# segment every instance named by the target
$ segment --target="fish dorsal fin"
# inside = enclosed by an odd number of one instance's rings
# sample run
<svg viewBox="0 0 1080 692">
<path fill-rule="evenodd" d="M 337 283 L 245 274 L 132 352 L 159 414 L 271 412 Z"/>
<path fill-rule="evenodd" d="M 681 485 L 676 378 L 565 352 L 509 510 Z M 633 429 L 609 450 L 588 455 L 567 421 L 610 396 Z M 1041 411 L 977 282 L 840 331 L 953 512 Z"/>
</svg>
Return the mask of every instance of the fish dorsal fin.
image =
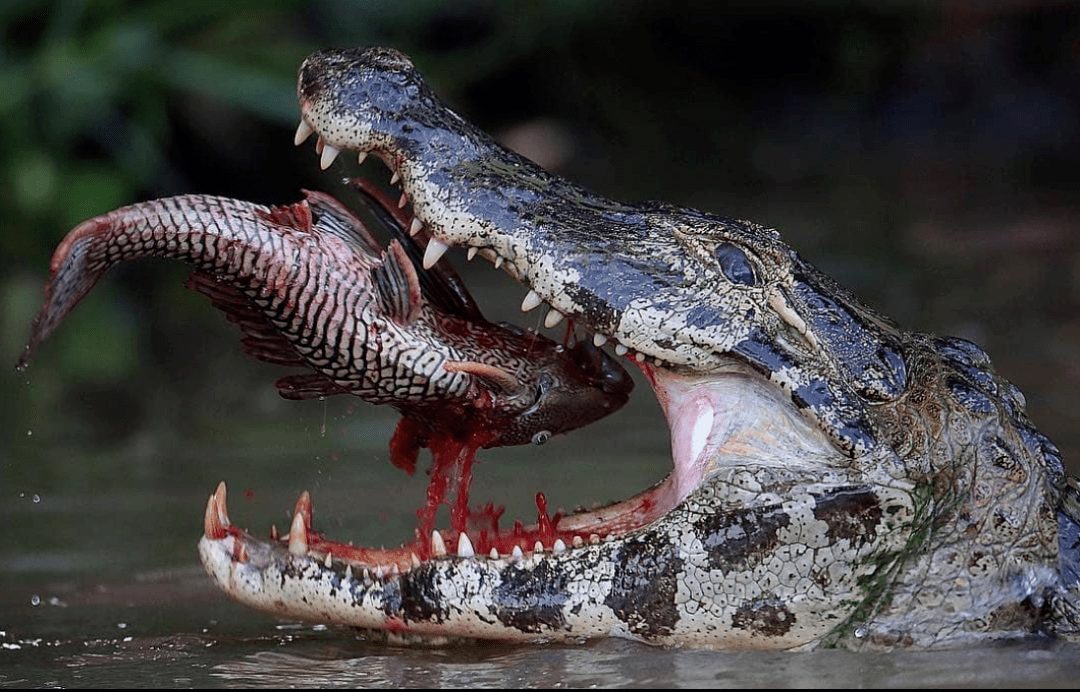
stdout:
<svg viewBox="0 0 1080 692">
<path fill-rule="evenodd" d="M 307 365 L 291 344 L 258 308 L 237 288 L 206 273 L 195 271 L 184 282 L 185 286 L 208 297 L 214 307 L 222 311 L 228 320 L 238 326 L 243 333 L 242 351 L 262 361 L 287 366 L 303 366 Z"/>
<path fill-rule="evenodd" d="M 268 211 L 256 211 L 257 215 L 269 223 L 301 231 L 309 234 L 314 226 L 311 207 L 306 199 L 295 203 L 287 205 L 270 207 Z"/>
<path fill-rule="evenodd" d="M 349 181 L 359 194 L 359 199 L 368 210 L 387 231 L 393 239 L 399 242 L 417 270 L 423 293 L 427 301 L 449 315 L 472 321 L 485 321 L 477 305 L 461 279 L 448 262 L 439 262 L 428 270 L 422 269 L 424 249 L 406 230 L 408 223 L 403 211 L 399 209 L 380 187 L 363 178 L 354 178 Z M 420 231 L 419 236 L 426 237 L 426 232 Z"/>
<path fill-rule="evenodd" d="M 409 325 L 418 317 L 421 307 L 422 294 L 416 269 L 397 240 L 392 240 L 383 254 L 383 262 L 371 271 L 372 279 L 380 305 L 388 316 L 401 325 Z"/>
<path fill-rule="evenodd" d="M 325 193 L 314 191 L 304 190 L 305 197 L 314 217 L 314 225 L 320 233 L 337 237 L 367 255 L 375 257 L 381 252 L 381 247 L 369 230 L 354 213 L 333 197 Z"/>
</svg>

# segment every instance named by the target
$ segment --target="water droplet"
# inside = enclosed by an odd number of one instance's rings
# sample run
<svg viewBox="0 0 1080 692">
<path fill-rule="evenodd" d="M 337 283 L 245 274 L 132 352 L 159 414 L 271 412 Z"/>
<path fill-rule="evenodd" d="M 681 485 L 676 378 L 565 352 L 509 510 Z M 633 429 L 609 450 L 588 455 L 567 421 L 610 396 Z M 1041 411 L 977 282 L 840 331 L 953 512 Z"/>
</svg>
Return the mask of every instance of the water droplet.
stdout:
<svg viewBox="0 0 1080 692">
<path fill-rule="evenodd" d="M 41 601 L 40 597 L 36 594 L 33 594 L 30 599 L 31 605 L 36 607 L 36 606 L 40 605 Z"/>
<path fill-rule="evenodd" d="M 120 629 L 125 629 L 128 627 L 127 623 L 126 623 L 120 622 L 122 623 L 118 623 L 117 626 Z"/>
<path fill-rule="evenodd" d="M 35 493 L 32 497 L 32 502 L 36 504 L 40 503 L 41 499 L 39 495 Z"/>
<path fill-rule="evenodd" d="M 32 436 L 32 430 L 27 430 L 27 436 Z"/>
</svg>

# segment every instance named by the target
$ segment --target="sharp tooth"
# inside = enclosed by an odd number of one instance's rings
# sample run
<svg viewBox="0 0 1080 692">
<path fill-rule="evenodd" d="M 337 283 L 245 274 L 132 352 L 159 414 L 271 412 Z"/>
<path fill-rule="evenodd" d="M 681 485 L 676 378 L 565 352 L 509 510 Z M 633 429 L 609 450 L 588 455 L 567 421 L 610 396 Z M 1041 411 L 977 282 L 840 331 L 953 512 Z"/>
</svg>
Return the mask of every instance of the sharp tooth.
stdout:
<svg viewBox="0 0 1080 692">
<path fill-rule="evenodd" d="M 600 538 L 598 534 L 594 533 L 589 535 L 589 542 L 594 545 L 599 544 Z"/>
<path fill-rule="evenodd" d="M 415 553 L 410 553 L 410 557 L 411 563 L 413 567 L 418 567 L 422 564 L 419 558 Z"/>
<path fill-rule="evenodd" d="M 298 511 L 294 515 L 290 528 L 288 549 L 291 554 L 299 556 L 306 555 L 308 549 L 307 532 L 303 514 Z"/>
<path fill-rule="evenodd" d="M 519 545 L 515 545 L 511 553 L 511 557 L 515 559 L 519 559 L 523 557 L 523 552 Z"/>
<path fill-rule="evenodd" d="M 396 185 L 401 179 L 399 174 L 395 171 L 392 175 L 390 182 L 391 185 Z"/>
<path fill-rule="evenodd" d="M 309 530 L 313 524 L 312 506 L 309 492 L 305 490 L 301 494 L 296 503 L 294 509 L 294 514 L 298 514 L 302 516 L 304 520 L 305 528 Z"/>
<path fill-rule="evenodd" d="M 654 358 L 654 364 L 658 366 L 663 366 L 664 364 L 663 360 L 659 358 Z"/>
<path fill-rule="evenodd" d="M 332 555 L 329 551 L 325 556 L 324 566 L 328 569 L 332 569 Z"/>
<path fill-rule="evenodd" d="M 345 573 L 345 576 L 346 580 L 352 580 L 353 578 L 353 574 L 351 565 L 347 565 Z"/>
<path fill-rule="evenodd" d="M 602 334 L 595 333 L 593 339 L 594 346 L 598 347 L 602 347 L 608 341 L 607 337 Z"/>
<path fill-rule="evenodd" d="M 539 554 L 544 552 L 544 547 L 541 541 L 537 540 L 534 545 L 534 550 L 533 548 L 534 553 Z"/>
<path fill-rule="evenodd" d="M 400 574 L 400 569 L 396 562 L 391 565 L 390 571 L 391 575 L 395 576 Z"/>
<path fill-rule="evenodd" d="M 572 540 L 572 545 L 576 548 L 582 547 L 584 544 L 584 539 L 579 535 L 575 535 Z"/>
<path fill-rule="evenodd" d="M 493 560 L 498 559 L 499 555 L 498 550 L 494 547 L 492 547 L 489 553 L 489 558 Z"/>
<path fill-rule="evenodd" d="M 505 259 L 501 256 L 496 256 L 496 257 L 493 262 L 494 262 L 494 267 L 497 269 L 501 268 L 502 265 Z"/>
<path fill-rule="evenodd" d="M 270 540 L 275 541 L 279 540 L 279 532 L 276 524 L 272 524 L 270 531 Z"/>
<path fill-rule="evenodd" d="M 397 205 L 399 209 L 403 209 L 406 205 L 408 201 L 406 194 L 403 192 L 399 200 Z"/>
<path fill-rule="evenodd" d="M 220 540 L 226 537 L 227 533 L 220 519 L 221 515 L 219 508 L 218 492 L 216 492 L 209 497 L 204 516 L 204 534 L 208 539 L 215 540 Z M 221 485 L 218 486 L 220 491 Z"/>
<path fill-rule="evenodd" d="M 470 247 L 467 252 L 467 259 L 470 261 L 474 259 L 480 249 L 476 247 Z"/>
<path fill-rule="evenodd" d="M 362 165 L 366 159 L 368 155 L 368 152 L 359 152 L 358 154 L 357 161 L 359 165 Z"/>
<path fill-rule="evenodd" d="M 628 352 L 628 348 L 621 344 L 615 345 L 615 351 L 617 355 L 622 356 Z"/>
<path fill-rule="evenodd" d="M 446 556 L 447 552 L 445 544 L 438 530 L 434 530 L 432 533 L 431 542 L 432 554 L 436 557 Z"/>
<path fill-rule="evenodd" d="M 644 353 L 638 352 L 635 354 L 635 358 L 638 362 L 642 362 L 644 361 L 646 357 Z"/>
<path fill-rule="evenodd" d="M 425 270 L 433 267 L 449 248 L 449 246 L 436 238 L 431 237 L 428 242 L 423 259 L 422 265 Z"/>
<path fill-rule="evenodd" d="M 466 533 L 462 531 L 459 535 L 457 550 L 458 557 L 470 558 L 476 556 L 470 540 Z"/>
<path fill-rule="evenodd" d="M 522 302 L 521 307 L 521 312 L 527 312 L 539 306 L 543 301 L 541 297 L 534 291 L 530 290 Z"/>
<path fill-rule="evenodd" d="M 308 139 L 314 132 L 314 129 L 304 120 L 302 118 L 294 136 L 294 145 L 298 146 Z"/>
<path fill-rule="evenodd" d="M 418 218 L 414 217 L 410 225 L 409 234 L 414 237 L 422 229 L 423 225 Z"/>
<path fill-rule="evenodd" d="M 322 170 L 326 170 L 334 161 L 340 152 L 340 150 L 327 143 L 324 145 L 320 160 L 320 166 Z"/>
<path fill-rule="evenodd" d="M 565 543 L 560 539 L 556 539 L 553 545 L 552 551 L 555 553 L 563 553 L 566 549 Z"/>
<path fill-rule="evenodd" d="M 556 309 L 552 308 L 545 317 L 544 324 L 545 328 L 552 328 L 559 324 L 563 320 L 565 316 Z"/>
<path fill-rule="evenodd" d="M 376 578 L 381 579 L 385 576 L 387 570 L 385 566 L 381 565 L 377 565 L 374 569 L 374 571 Z"/>
</svg>

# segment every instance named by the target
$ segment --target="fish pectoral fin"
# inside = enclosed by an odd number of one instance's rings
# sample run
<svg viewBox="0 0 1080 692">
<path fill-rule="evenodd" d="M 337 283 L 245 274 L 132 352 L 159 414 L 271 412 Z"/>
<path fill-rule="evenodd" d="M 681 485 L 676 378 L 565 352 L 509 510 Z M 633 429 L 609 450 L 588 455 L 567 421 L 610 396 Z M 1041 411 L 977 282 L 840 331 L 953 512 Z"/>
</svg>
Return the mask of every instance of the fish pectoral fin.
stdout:
<svg viewBox="0 0 1080 692">
<path fill-rule="evenodd" d="M 448 372 L 464 372 L 483 379 L 505 393 L 511 394 L 521 389 L 522 385 L 518 378 L 504 369 L 494 365 L 472 361 L 445 361 L 442 368 Z"/>
<path fill-rule="evenodd" d="M 418 276 L 415 268 L 399 242 L 393 239 L 383 254 L 383 262 L 370 271 L 380 306 L 389 317 L 400 324 L 407 326 L 417 318 L 420 312 L 422 295 Z"/>
<path fill-rule="evenodd" d="M 228 320 L 238 326 L 244 335 L 241 341 L 243 352 L 262 361 L 291 367 L 306 366 L 306 362 L 297 353 L 291 344 L 256 306 L 239 290 L 207 273 L 197 271 L 191 273 L 183 285 L 208 297 L 214 307 L 222 311 Z"/>
<path fill-rule="evenodd" d="M 285 376 L 278 379 L 275 384 L 281 397 L 292 400 L 306 400 L 349 393 L 326 376 L 316 373 Z"/>
</svg>

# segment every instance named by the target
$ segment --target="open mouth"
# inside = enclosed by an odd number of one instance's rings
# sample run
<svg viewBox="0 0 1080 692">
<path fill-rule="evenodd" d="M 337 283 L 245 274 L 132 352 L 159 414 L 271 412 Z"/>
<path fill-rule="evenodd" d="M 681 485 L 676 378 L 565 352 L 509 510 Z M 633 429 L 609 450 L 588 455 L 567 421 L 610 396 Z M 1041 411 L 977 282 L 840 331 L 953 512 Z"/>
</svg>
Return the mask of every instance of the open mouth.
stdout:
<svg viewBox="0 0 1080 692">
<path fill-rule="evenodd" d="M 314 528 L 310 498 L 305 492 L 297 502 L 287 535 L 270 534 L 270 543 L 259 541 L 232 525 L 228 517 L 224 483 L 209 499 L 205 516 L 203 557 L 209 571 L 238 595 L 232 565 L 248 563 L 257 568 L 295 558 L 332 579 L 395 579 L 412 571 L 453 558 L 502 566 L 543 556 L 573 558 L 573 553 L 617 540 L 664 517 L 721 465 L 746 463 L 825 467 L 837 452 L 822 432 L 807 421 L 784 394 L 734 357 L 708 376 L 681 373 L 601 332 L 581 315 L 570 315 L 572 325 L 597 347 L 606 347 L 640 367 L 661 404 L 670 427 L 674 470 L 662 482 L 628 499 L 598 509 L 567 514 L 550 514 L 543 493 L 537 493 L 537 521 L 500 526 L 502 511 L 490 504 L 475 510 L 460 502 L 471 479 L 472 456 L 479 445 L 459 435 L 430 441 L 436 469 L 447 466 L 465 470 L 450 477 L 432 476 L 432 486 L 438 485 L 457 484 L 459 503 L 451 507 L 451 528 L 436 529 L 396 548 L 359 547 L 330 540 Z M 452 246 L 426 233 L 433 221 L 418 204 L 408 228 L 413 236 L 428 237 L 422 265 L 431 269 Z M 521 282 L 529 273 L 491 247 L 468 246 L 467 259 L 481 257 Z M 408 211 L 412 192 L 409 173 L 398 170 L 399 161 L 373 150 L 391 169 L 391 184 L 402 189 L 398 207 Z M 340 152 L 319 138 L 316 144 L 323 169 L 331 166 Z M 534 288 L 528 288 L 520 309 L 527 313 L 546 302 Z M 244 598 L 240 600 L 281 613 L 284 609 L 279 598 L 267 603 L 261 595 Z M 549 328 L 560 324 L 567 316 L 551 307 L 544 321 Z M 315 130 L 303 120 L 295 137 L 299 145 Z M 317 615 L 298 606 L 293 614 L 309 618 Z M 358 154 L 362 163 L 368 153 Z"/>
</svg>

